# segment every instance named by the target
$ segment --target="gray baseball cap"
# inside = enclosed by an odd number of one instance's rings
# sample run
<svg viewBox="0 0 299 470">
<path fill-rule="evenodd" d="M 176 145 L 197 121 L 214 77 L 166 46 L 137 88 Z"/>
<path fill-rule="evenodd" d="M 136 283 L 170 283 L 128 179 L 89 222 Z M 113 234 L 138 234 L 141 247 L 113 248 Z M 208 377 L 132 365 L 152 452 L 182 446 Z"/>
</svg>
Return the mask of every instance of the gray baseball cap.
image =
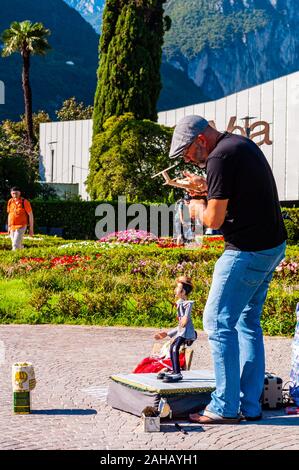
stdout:
<svg viewBox="0 0 299 470">
<path fill-rule="evenodd" d="M 209 124 L 207 120 L 200 116 L 193 115 L 189 115 L 181 119 L 176 126 L 173 134 L 169 156 L 172 159 L 181 156 L 186 147 L 192 143 L 197 136 L 205 131 Z"/>
</svg>

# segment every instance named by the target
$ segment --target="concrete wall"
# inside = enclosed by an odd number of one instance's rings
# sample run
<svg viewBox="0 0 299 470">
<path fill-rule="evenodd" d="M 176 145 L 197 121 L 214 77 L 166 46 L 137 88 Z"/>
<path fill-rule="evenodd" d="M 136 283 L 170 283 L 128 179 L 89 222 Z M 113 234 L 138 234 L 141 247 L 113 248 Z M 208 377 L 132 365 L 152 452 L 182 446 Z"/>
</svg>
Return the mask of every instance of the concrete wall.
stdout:
<svg viewBox="0 0 299 470">
<path fill-rule="evenodd" d="M 79 183 L 79 193 L 83 199 L 88 199 L 88 195 L 85 188 L 85 182 L 88 175 L 88 169 L 90 156 L 89 151 L 91 145 L 92 133 L 92 120 L 81 120 L 79 121 L 72 121 L 45 123 L 40 125 L 40 175 L 41 181 L 56 183 Z M 52 167 L 52 154 L 54 158 Z"/>
<path fill-rule="evenodd" d="M 298 130 L 299 116 L 299 71 L 292 74 L 240 92 L 215 101 L 167 111 L 159 113 L 159 123 L 169 126 L 175 126 L 179 119 L 188 114 L 198 114 L 213 122 L 218 130 L 223 131 L 228 129 L 238 133 L 249 134 L 254 141 L 261 144 L 261 148 L 265 154 L 272 168 L 276 181 L 281 201 L 299 200 L 299 134 Z M 92 120 L 42 124 L 40 137 L 41 167 L 41 178 L 46 181 L 51 181 L 51 149 L 54 150 L 53 182 L 79 183 L 79 192 L 84 199 L 88 198 L 84 185 L 88 173 L 89 151 L 92 135 Z M 241 118 L 252 117 L 247 120 Z M 53 141 L 58 143 L 48 144 Z"/>
</svg>

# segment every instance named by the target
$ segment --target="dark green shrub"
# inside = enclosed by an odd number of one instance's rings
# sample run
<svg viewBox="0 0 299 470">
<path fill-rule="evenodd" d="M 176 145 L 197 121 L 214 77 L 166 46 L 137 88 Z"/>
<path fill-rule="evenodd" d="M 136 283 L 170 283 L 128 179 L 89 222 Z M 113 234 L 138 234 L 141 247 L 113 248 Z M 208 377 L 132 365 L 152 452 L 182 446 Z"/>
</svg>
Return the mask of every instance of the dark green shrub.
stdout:
<svg viewBox="0 0 299 470">
<path fill-rule="evenodd" d="M 295 290 L 291 288 L 281 288 L 281 286 L 272 286 L 269 291 L 264 307 L 261 322 L 264 332 L 270 335 L 293 335 L 295 330 L 296 322 L 296 314 L 295 312 L 296 306 L 299 301 L 299 290 Z"/>
<path fill-rule="evenodd" d="M 299 209 L 297 208 L 286 208 L 284 212 L 287 218 L 285 220 L 285 224 L 288 234 L 288 243 L 293 244 L 297 243 L 299 240 Z"/>
<path fill-rule="evenodd" d="M 56 311 L 57 315 L 60 315 L 64 317 L 67 323 L 69 319 L 77 319 L 80 315 L 82 311 L 82 303 L 74 294 L 66 292 L 61 292 L 58 297 L 58 299 L 56 307 Z"/>
<path fill-rule="evenodd" d="M 51 292 L 45 288 L 38 288 L 40 289 L 35 289 L 32 294 L 30 299 L 29 304 L 33 307 L 39 312 L 47 306 L 49 301 L 51 297 Z"/>
</svg>

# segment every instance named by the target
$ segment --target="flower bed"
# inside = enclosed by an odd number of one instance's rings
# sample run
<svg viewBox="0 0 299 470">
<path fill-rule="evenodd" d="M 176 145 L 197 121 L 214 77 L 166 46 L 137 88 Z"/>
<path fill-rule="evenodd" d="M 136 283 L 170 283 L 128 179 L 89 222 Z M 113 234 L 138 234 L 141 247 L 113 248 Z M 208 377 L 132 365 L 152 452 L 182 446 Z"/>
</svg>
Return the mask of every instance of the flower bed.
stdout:
<svg viewBox="0 0 299 470">
<path fill-rule="evenodd" d="M 281 261 L 279 265 L 276 269 L 276 273 L 277 272 L 283 277 L 285 277 L 289 275 L 297 274 L 299 269 L 299 265 L 298 262 L 284 260 L 282 261 Z"/>
<path fill-rule="evenodd" d="M 63 255 L 65 256 L 60 256 L 52 258 L 49 260 L 45 258 L 32 257 L 26 258 L 20 258 L 19 264 L 26 266 L 27 271 L 31 270 L 35 264 L 39 264 L 43 263 L 43 268 L 46 269 L 54 268 L 63 266 L 69 271 L 77 268 L 81 268 L 85 270 L 87 269 L 86 263 L 92 259 L 88 256 L 74 255 Z M 97 253 L 96 257 L 100 257 L 101 255 Z"/>
<path fill-rule="evenodd" d="M 129 243 L 142 245 L 146 245 L 151 243 L 157 240 L 157 237 L 152 233 L 141 230 L 136 230 L 132 229 L 130 230 L 120 231 L 111 233 L 105 237 L 103 237 L 99 240 L 100 242 L 117 243 Z"/>
<path fill-rule="evenodd" d="M 210 286 L 215 263 L 223 251 L 223 241 L 217 237 L 204 237 L 203 247 L 192 250 L 180 247 L 162 249 L 155 244 L 161 240 L 145 244 L 122 242 L 113 243 L 107 242 L 63 242 L 60 247 L 52 246 L 41 248 L 33 248 L 17 252 L 0 252 L 0 322 L 41 323 L 66 323 L 135 326 L 169 327 L 175 324 L 174 312 L 172 308 L 174 281 L 179 274 L 189 275 L 193 278 L 195 287 L 191 298 L 195 300 L 194 315 L 194 323 L 197 328 L 202 328 L 202 315 Z M 299 248 L 295 246 L 287 249 L 287 257 L 274 274 L 264 309 L 262 322 L 266 334 L 292 334 L 296 320 L 294 312 L 296 303 L 299 299 Z M 25 294 L 20 301 L 20 291 Z"/>
<path fill-rule="evenodd" d="M 126 231 L 114 232 L 105 237 L 103 237 L 98 241 L 101 245 L 105 244 L 106 246 L 110 244 L 117 245 L 117 244 L 134 245 L 148 245 L 154 242 L 158 248 L 166 248 L 171 249 L 184 248 L 196 248 L 196 247 L 204 249 L 216 248 L 223 249 L 224 247 L 224 241 L 223 236 L 202 236 L 198 242 L 194 244 L 178 245 L 175 239 L 168 237 L 158 238 L 152 233 L 140 230 L 128 230 Z"/>
<path fill-rule="evenodd" d="M 161 239 L 157 240 L 156 246 L 159 248 L 181 248 L 185 246 L 183 244 L 179 245 L 172 239 L 170 238 L 159 238 Z"/>
</svg>

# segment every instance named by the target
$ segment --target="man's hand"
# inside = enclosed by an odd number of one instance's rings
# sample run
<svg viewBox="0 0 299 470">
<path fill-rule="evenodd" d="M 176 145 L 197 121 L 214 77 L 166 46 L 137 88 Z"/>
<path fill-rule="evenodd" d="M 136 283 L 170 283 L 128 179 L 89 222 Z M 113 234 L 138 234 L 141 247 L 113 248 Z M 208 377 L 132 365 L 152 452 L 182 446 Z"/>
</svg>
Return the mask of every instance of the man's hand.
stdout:
<svg viewBox="0 0 299 470">
<path fill-rule="evenodd" d="M 34 236 L 34 232 L 33 228 L 30 228 L 29 231 L 29 236 L 32 237 Z"/>
<path fill-rule="evenodd" d="M 206 180 L 204 177 L 193 174 L 188 172 L 189 171 L 184 171 L 183 173 L 187 180 L 191 183 L 198 186 L 198 192 L 196 191 L 188 191 L 188 193 L 192 196 L 196 196 L 200 194 L 206 197 L 208 188 L 207 185 Z"/>
</svg>

